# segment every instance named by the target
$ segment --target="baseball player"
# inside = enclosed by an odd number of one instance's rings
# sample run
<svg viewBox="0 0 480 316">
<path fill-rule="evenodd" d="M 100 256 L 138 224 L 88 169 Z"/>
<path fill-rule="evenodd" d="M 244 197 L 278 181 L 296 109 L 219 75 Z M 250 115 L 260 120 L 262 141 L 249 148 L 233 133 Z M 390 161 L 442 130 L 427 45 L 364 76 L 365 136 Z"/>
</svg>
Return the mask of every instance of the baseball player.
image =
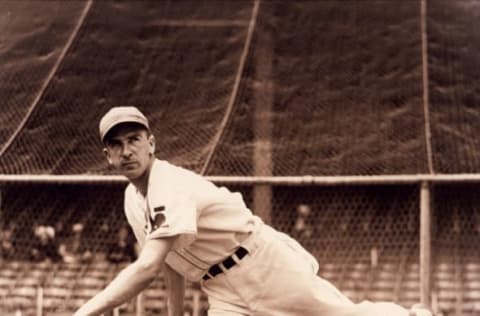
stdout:
<svg viewBox="0 0 480 316">
<path fill-rule="evenodd" d="M 432 315 L 425 309 L 416 307 L 409 310 L 389 302 L 374 303 L 367 301 L 356 304 L 351 301 L 327 281 L 317 276 L 318 264 L 314 257 L 303 248 L 295 240 L 265 224 L 247 208 L 240 194 L 215 185 L 200 175 L 155 158 L 155 139 L 151 132 L 146 118 L 136 107 L 114 107 L 104 115 L 100 122 L 100 136 L 108 162 L 131 182 L 125 190 L 125 214 L 142 249 L 137 260 L 128 266 L 103 290 L 83 305 L 74 315 L 100 315 L 132 298 L 148 286 L 163 269 L 168 291 L 167 304 L 169 315 L 183 315 L 183 298 L 186 279 L 200 283 L 202 289 L 208 296 L 210 316 L 248 315 L 271 316 L 425 316 Z"/>
</svg>

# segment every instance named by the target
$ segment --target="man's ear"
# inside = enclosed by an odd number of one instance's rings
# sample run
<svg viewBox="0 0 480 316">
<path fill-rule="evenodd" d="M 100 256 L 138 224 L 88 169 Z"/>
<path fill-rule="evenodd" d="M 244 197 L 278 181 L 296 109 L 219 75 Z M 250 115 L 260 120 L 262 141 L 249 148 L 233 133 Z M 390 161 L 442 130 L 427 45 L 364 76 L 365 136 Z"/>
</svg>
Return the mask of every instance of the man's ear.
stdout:
<svg viewBox="0 0 480 316">
<path fill-rule="evenodd" d="M 155 152 L 155 139 L 154 135 L 150 134 L 152 135 L 149 135 L 148 139 L 149 145 L 149 152 L 152 156 Z"/>
<path fill-rule="evenodd" d="M 103 148 L 103 152 L 109 164 L 112 165 L 112 160 L 110 155 L 107 149 L 108 148 Z"/>
</svg>

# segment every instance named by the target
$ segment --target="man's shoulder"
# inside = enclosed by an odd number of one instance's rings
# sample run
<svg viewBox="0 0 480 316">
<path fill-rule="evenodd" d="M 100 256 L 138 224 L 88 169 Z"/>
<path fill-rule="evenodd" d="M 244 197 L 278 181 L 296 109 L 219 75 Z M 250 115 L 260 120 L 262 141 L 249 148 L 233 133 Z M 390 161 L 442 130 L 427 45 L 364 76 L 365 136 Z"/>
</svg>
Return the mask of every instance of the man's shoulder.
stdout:
<svg viewBox="0 0 480 316">
<path fill-rule="evenodd" d="M 192 172 L 192 171 L 168 161 L 159 159 L 157 157 L 154 162 L 151 172 L 155 173 L 176 172 Z"/>
<path fill-rule="evenodd" d="M 203 178 L 199 174 L 191 170 L 164 160 L 159 160 L 157 159 L 154 164 L 150 175 L 150 181 L 158 181 L 170 184 L 173 182 L 179 181 L 182 182 L 186 180 L 196 179 Z"/>
<path fill-rule="evenodd" d="M 125 198 L 134 196 L 136 194 L 136 190 L 135 186 L 131 183 L 129 183 L 125 189 L 124 194 L 125 194 Z"/>
<path fill-rule="evenodd" d="M 124 203 L 125 209 L 129 209 L 135 206 L 137 203 L 135 202 L 137 198 L 137 190 L 135 186 L 131 183 L 125 188 L 124 197 Z"/>
</svg>

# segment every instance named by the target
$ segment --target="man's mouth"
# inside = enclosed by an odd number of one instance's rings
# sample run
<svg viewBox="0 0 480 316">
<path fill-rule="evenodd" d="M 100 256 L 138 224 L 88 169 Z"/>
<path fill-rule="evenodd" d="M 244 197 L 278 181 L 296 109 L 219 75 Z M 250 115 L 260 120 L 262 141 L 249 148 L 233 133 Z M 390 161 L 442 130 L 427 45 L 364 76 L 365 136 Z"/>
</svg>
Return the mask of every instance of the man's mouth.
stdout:
<svg viewBox="0 0 480 316">
<path fill-rule="evenodd" d="M 130 162 L 124 162 L 121 164 L 122 168 L 126 169 L 130 169 L 136 166 L 136 162 L 132 161 L 128 161 Z"/>
</svg>

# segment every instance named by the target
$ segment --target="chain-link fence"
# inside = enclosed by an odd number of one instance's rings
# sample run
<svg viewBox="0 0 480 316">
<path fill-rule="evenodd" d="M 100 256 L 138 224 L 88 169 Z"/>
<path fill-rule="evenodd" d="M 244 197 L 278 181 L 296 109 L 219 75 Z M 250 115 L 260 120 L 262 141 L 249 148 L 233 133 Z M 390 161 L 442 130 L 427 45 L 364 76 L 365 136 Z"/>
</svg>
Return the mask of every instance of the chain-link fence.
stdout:
<svg viewBox="0 0 480 316">
<path fill-rule="evenodd" d="M 44 309 L 47 315 L 71 311 L 106 285 L 134 256 L 125 251 L 118 257 L 115 248 L 117 240 L 134 241 L 126 222 L 122 205 L 124 184 L 5 184 L 2 188 L 2 262 L 0 286 L 4 311 L 13 313 L 18 308 L 33 315 L 35 310 L 36 286 L 42 286 Z M 408 307 L 420 300 L 420 218 L 418 185 L 384 185 L 300 186 L 272 185 L 271 222 L 274 227 L 293 236 L 319 259 L 321 275 L 331 281 L 355 301 L 367 299 L 394 301 Z M 478 208 L 478 186 L 471 184 L 455 185 L 437 185 L 433 190 L 432 271 L 432 295 L 434 307 L 446 315 L 474 315 L 479 311 L 480 299 L 477 295 L 476 281 L 480 276 L 480 258 L 475 246 L 480 236 L 480 212 Z M 164 283 L 160 277 L 144 294 L 146 312 L 164 311 Z M 208 308 L 204 297 L 196 290 L 197 285 L 190 283 L 186 308 L 200 314 Z M 231 190 L 240 191 L 249 205 L 253 204 L 254 185 L 227 185 Z M 133 301 L 121 307 L 122 314 L 134 314 L 137 302 Z M 12 250 L 7 248 L 8 236 L 12 242 Z M 42 244 L 42 238 L 49 235 L 48 243 Z"/>
<path fill-rule="evenodd" d="M 55 2 L 2 2 L 2 23 L 6 26 L 1 39 L 12 46 L 2 52 L 1 93 L 3 108 L 1 137 L 5 142 L 1 150 L 0 172 L 11 174 L 61 174 L 110 173 L 99 149 L 97 130 L 98 119 L 112 105 L 136 105 L 151 117 L 153 130 L 157 136 L 157 153 L 163 158 L 198 171 L 203 167 L 207 156 L 214 151 L 206 172 L 210 175 L 347 175 L 412 174 L 428 172 L 428 152 L 432 154 L 433 170 L 440 173 L 474 173 L 479 171 L 477 108 L 477 36 L 474 25 L 480 10 L 475 1 L 427 1 L 427 44 L 431 125 L 426 125 L 424 119 L 420 1 L 261 1 L 251 42 L 242 74 L 239 65 L 252 18 L 253 1 L 195 1 L 160 2 L 136 1 L 121 3 L 113 1 L 93 1 L 82 21 L 78 22 L 87 2 L 69 2 L 68 6 Z M 81 24 L 54 74 L 47 76 L 76 23 Z M 271 146 L 266 164 L 254 150 L 261 146 Z M 235 100 L 231 114 L 225 119 L 228 103 L 233 94 Z M 241 76 L 240 88 L 234 93 L 234 82 L 237 75 Z M 211 143 L 222 128 L 220 144 Z M 34 13 L 40 10 L 48 12 L 40 18 Z M 425 142 L 431 134 L 431 151 Z"/>
</svg>

